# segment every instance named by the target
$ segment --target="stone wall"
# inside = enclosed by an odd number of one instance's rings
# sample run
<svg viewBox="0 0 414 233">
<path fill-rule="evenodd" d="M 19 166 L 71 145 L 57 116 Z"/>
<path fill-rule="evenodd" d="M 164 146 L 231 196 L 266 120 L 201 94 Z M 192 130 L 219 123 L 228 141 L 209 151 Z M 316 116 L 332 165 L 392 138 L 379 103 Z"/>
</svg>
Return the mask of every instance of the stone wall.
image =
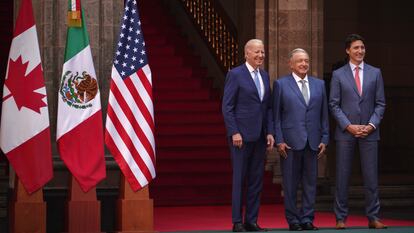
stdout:
<svg viewBox="0 0 414 233">
<path fill-rule="evenodd" d="M 32 0 L 34 13 L 36 22 L 45 81 L 47 89 L 52 138 L 55 138 L 57 115 L 57 95 L 63 65 L 67 25 L 67 0 Z M 114 46 L 118 38 L 119 26 L 119 21 L 123 12 L 123 0 L 83 0 L 82 4 L 85 13 L 86 23 L 90 38 L 90 44 L 93 56 L 95 68 L 98 78 L 101 92 L 102 108 L 104 116 L 109 92 L 110 75 L 114 50 Z M 20 6 L 20 0 L 15 0 L 15 16 Z M 56 143 L 52 143 L 53 147 L 53 155 L 58 157 Z"/>
<path fill-rule="evenodd" d="M 414 50 L 414 34 L 409 32 L 414 22 L 414 16 L 411 12 L 414 3 L 410 2 L 398 3 L 385 0 L 353 0 L 349 1 L 325 1 L 325 8 L 324 71 L 328 82 L 334 65 L 342 62 L 346 56 L 344 45 L 344 38 L 351 33 L 358 33 L 366 39 L 366 62 L 381 69 L 385 85 L 386 103 L 387 104 L 383 120 L 381 124 L 381 139 L 379 143 L 379 166 L 380 184 L 413 184 L 414 170 L 410 168 L 414 161 L 414 126 L 410 123 L 414 116 L 414 75 L 411 71 L 412 62 L 409 56 Z M 353 167 L 354 183 L 361 183 L 361 175 L 359 158 L 355 157 Z M 335 160 L 330 160 L 330 174 L 334 175 Z"/>
<path fill-rule="evenodd" d="M 66 41 L 68 0 L 32 0 L 33 8 L 37 29 L 44 76 L 48 97 L 51 136 L 52 144 L 52 152 L 54 163 L 54 178 L 48 184 L 46 188 L 57 189 L 66 188 L 69 180 L 69 175 L 63 163 L 60 159 L 55 141 L 56 135 L 57 107 L 58 90 L 64 58 L 64 53 Z M 119 24 L 123 11 L 123 0 L 82 0 L 82 5 L 85 15 L 87 28 L 90 38 L 90 44 L 100 88 L 103 117 L 105 120 L 111 75 L 112 61 L 115 43 L 118 39 L 119 29 Z M 119 180 L 119 172 L 112 156 L 106 151 L 107 170 L 108 178 L 99 184 L 99 188 L 107 188 L 112 189 L 117 188 Z M 14 7 L 15 16 L 16 18 L 21 0 L 14 0 Z"/>
<path fill-rule="evenodd" d="M 323 68 L 323 0 L 258 0 L 256 3 L 256 37 L 265 39 L 267 45 L 268 69 L 271 78 L 275 79 L 290 72 L 287 64 L 288 60 L 288 53 L 295 48 L 300 47 L 308 51 L 310 55 L 311 63 L 310 74 L 322 78 Z"/>
</svg>

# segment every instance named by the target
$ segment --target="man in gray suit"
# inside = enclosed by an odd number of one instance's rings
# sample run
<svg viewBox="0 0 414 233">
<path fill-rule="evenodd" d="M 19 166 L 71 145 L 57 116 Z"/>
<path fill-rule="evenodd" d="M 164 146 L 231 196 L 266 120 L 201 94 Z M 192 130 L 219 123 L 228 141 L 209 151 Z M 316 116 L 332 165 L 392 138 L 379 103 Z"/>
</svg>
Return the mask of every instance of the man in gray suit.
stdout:
<svg viewBox="0 0 414 233">
<path fill-rule="evenodd" d="M 384 224 L 379 221 L 379 213 L 380 205 L 378 193 L 378 153 L 379 127 L 385 108 L 385 101 L 383 81 L 380 69 L 369 65 L 364 62 L 365 52 L 366 52 L 364 39 L 360 36 L 355 34 L 350 34 L 345 41 L 345 49 L 349 59 L 349 63 L 334 71 L 332 77 L 329 104 L 331 112 L 337 123 L 335 134 L 336 144 L 336 188 L 334 206 L 334 210 L 336 217 L 336 229 L 345 229 L 345 224 L 348 213 L 348 186 L 352 168 L 351 166 L 355 148 L 358 147 L 360 152 L 361 164 L 366 200 L 366 215 L 368 219 L 368 227 L 377 229 L 386 228 Z"/>
<path fill-rule="evenodd" d="M 324 152 L 329 140 L 328 111 L 327 97 L 325 89 L 324 81 L 311 76 L 307 74 L 310 62 L 308 53 L 304 49 L 296 48 L 289 55 L 289 63 L 292 73 L 275 81 L 273 87 L 273 113 L 275 124 L 275 139 L 279 153 L 283 158 L 281 162 L 284 195 L 285 215 L 291 231 L 314 230 L 319 229 L 313 224 L 314 216 L 314 206 L 316 194 L 317 174 L 317 160 Z M 297 209 L 297 193 L 299 184 L 302 184 L 302 207 Z"/>
</svg>

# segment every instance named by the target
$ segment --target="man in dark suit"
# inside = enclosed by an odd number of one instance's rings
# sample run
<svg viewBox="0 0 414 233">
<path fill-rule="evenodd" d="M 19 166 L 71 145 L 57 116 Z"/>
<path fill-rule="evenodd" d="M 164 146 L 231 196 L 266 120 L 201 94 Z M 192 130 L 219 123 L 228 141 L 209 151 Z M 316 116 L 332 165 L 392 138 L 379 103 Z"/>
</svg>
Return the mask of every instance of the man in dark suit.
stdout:
<svg viewBox="0 0 414 233">
<path fill-rule="evenodd" d="M 232 159 L 233 174 L 232 203 L 232 219 L 234 232 L 253 231 L 266 231 L 257 224 L 263 180 L 266 147 L 271 150 L 274 144 L 273 133 L 273 122 L 271 113 L 269 76 L 265 71 L 259 68 L 263 63 L 265 55 L 263 41 L 256 39 L 252 39 L 246 43 L 244 51 L 246 62 L 228 72 L 225 82 L 222 110 L 227 131 L 228 138 Z M 243 197 L 243 188 L 246 183 L 246 206 L 244 220 L 242 215 Z"/>
<path fill-rule="evenodd" d="M 305 50 L 298 48 L 292 51 L 289 55 L 289 63 L 292 73 L 275 81 L 273 85 L 273 110 L 275 129 L 275 138 L 278 152 L 282 156 L 281 165 L 283 180 L 285 215 L 290 230 L 294 231 L 309 230 L 317 230 L 318 228 L 313 225 L 314 215 L 314 206 L 316 194 L 317 174 L 317 161 L 324 152 L 329 141 L 329 131 L 327 98 L 324 81 L 307 75 L 309 68 L 309 55 Z M 302 204 L 301 208 L 297 209 L 297 196 L 298 186 L 301 182 L 302 188 Z"/>
<path fill-rule="evenodd" d="M 329 104 L 331 112 L 337 123 L 335 134 L 336 144 L 336 189 L 334 205 L 334 210 L 337 222 L 336 229 L 344 229 L 346 220 L 348 213 L 348 190 L 349 180 L 352 169 L 352 161 L 356 146 L 359 148 L 361 164 L 366 200 L 366 213 L 369 222 L 368 224 L 369 228 L 375 228 L 379 229 L 387 227 L 379 221 L 379 213 L 380 205 L 378 193 L 378 173 L 377 169 L 378 153 L 379 127 L 385 108 L 385 101 L 383 81 L 380 69 L 369 65 L 364 62 L 365 52 L 365 44 L 364 40 L 360 35 L 352 34 L 345 39 L 345 49 L 349 59 L 349 63 L 334 71 L 332 77 Z"/>
</svg>

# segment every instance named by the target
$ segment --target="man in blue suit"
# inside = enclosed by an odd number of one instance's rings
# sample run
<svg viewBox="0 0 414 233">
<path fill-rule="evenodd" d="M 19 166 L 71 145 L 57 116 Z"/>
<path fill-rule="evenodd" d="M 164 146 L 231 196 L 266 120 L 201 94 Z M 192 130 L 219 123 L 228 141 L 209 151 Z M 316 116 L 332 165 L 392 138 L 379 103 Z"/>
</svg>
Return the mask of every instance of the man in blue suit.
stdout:
<svg viewBox="0 0 414 233">
<path fill-rule="evenodd" d="M 376 229 L 387 228 L 384 224 L 379 221 L 379 213 L 380 205 L 378 193 L 378 141 L 380 137 L 379 131 L 379 127 L 385 108 L 385 101 L 383 81 L 380 69 L 369 65 L 364 62 L 365 52 L 366 52 L 364 39 L 360 36 L 355 34 L 350 34 L 345 41 L 345 49 L 349 59 L 349 63 L 334 71 L 332 77 L 329 104 L 331 112 L 337 123 L 335 134 L 336 144 L 336 189 L 334 205 L 334 210 L 336 217 L 336 229 L 344 229 L 347 216 L 348 216 L 348 190 L 349 180 L 352 169 L 352 161 L 356 146 L 359 148 L 366 201 L 366 208 L 365 212 L 369 222 L 367 227 Z"/>
<path fill-rule="evenodd" d="M 273 110 L 275 129 L 275 139 L 278 151 L 281 156 L 281 167 L 283 178 L 284 201 L 285 209 L 285 216 L 291 231 L 314 230 L 319 229 L 313 225 L 314 215 L 314 206 L 316 195 L 317 173 L 317 166 L 318 160 L 324 152 L 329 141 L 329 131 L 327 98 L 324 81 L 307 75 L 309 68 L 309 55 L 305 50 L 298 48 L 292 51 L 289 55 L 289 63 L 292 73 L 275 81 L 273 85 Z M 301 182 L 302 188 L 302 204 L 301 208 L 297 209 L 297 196 L 298 186 Z"/>
<path fill-rule="evenodd" d="M 259 68 L 263 63 L 265 55 L 263 41 L 256 39 L 252 39 L 247 42 L 244 49 L 246 62 L 228 72 L 225 82 L 222 110 L 227 131 L 228 138 L 232 159 L 233 174 L 232 201 L 232 219 L 234 232 L 255 231 L 265 231 L 265 229 L 260 227 L 257 223 L 263 180 L 266 147 L 271 150 L 274 144 L 273 131 L 273 122 L 271 113 L 269 76 L 265 71 Z M 246 202 L 245 215 L 243 220 L 242 208 L 243 204 L 243 188 L 246 183 Z"/>
</svg>

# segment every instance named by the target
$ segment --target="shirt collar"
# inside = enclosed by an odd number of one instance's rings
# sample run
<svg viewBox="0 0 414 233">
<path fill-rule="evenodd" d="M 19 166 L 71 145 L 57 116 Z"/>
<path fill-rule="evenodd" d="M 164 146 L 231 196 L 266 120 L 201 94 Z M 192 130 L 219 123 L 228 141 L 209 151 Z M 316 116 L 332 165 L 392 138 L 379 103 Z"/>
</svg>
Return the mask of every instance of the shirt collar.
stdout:
<svg viewBox="0 0 414 233">
<path fill-rule="evenodd" d="M 354 71 L 356 67 L 356 65 L 350 62 L 349 63 L 352 71 Z M 362 62 L 358 65 L 361 70 L 365 69 L 364 68 L 364 62 Z"/>
<path fill-rule="evenodd" d="M 245 62 L 246 65 L 250 73 L 254 72 L 256 70 L 247 62 Z M 256 69 L 259 70 L 259 69 L 260 68 Z"/>
<path fill-rule="evenodd" d="M 303 79 L 301 78 L 293 72 L 292 71 L 292 75 L 297 83 L 298 82 Z M 305 77 L 303 80 L 305 80 L 305 83 L 308 82 L 308 78 L 307 73 Z"/>
</svg>

